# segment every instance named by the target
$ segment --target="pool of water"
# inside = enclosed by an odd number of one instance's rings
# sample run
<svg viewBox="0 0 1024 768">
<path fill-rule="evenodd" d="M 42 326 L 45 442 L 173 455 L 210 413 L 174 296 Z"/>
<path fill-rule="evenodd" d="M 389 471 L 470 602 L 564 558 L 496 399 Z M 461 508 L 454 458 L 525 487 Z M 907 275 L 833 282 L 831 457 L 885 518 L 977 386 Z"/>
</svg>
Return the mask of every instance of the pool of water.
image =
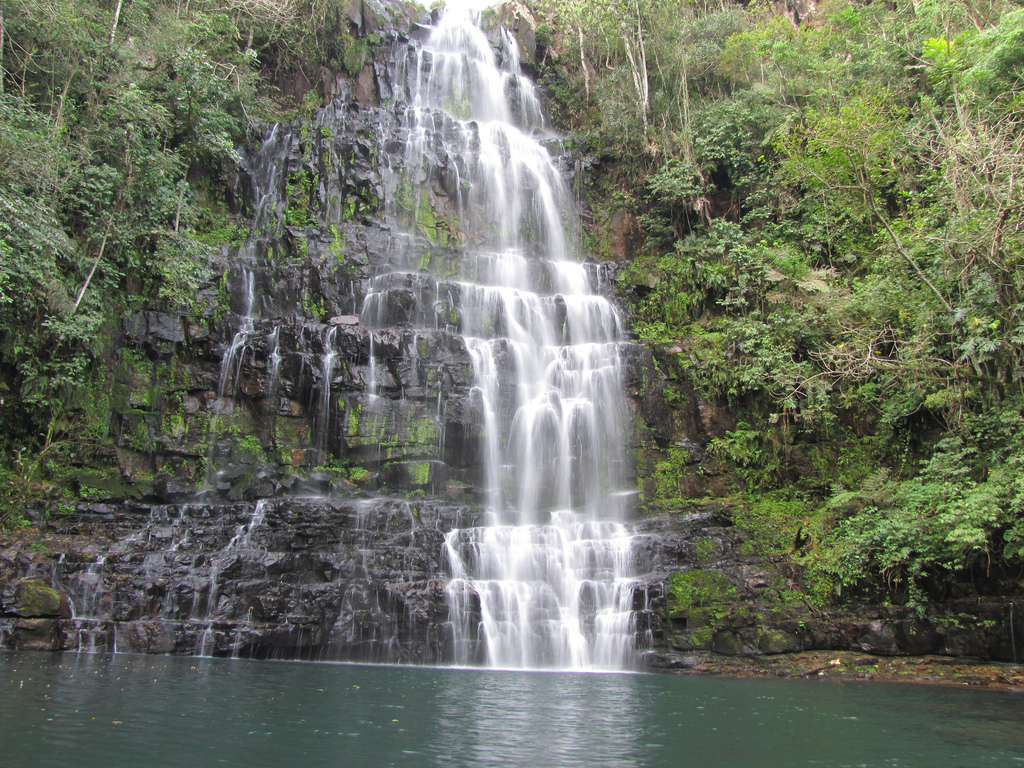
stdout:
<svg viewBox="0 0 1024 768">
<path fill-rule="evenodd" d="M 744 680 L 644 675 L 504 672 L 463 669 L 371 666 L 140 656 L 64 655 L 0 652 L 0 765 L 23 766 L 356 766 L 652 766 L 710 768 L 717 766 L 921 766 L 935 767 L 1024 766 L 1024 695 L 924 686 L 784 680 Z"/>
</svg>

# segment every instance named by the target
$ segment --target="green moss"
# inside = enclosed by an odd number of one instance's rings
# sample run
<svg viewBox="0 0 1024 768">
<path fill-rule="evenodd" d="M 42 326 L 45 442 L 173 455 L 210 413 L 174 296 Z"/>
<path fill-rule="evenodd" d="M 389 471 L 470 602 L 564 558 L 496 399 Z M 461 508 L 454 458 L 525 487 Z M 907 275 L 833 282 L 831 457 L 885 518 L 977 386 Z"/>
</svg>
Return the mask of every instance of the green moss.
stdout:
<svg viewBox="0 0 1024 768">
<path fill-rule="evenodd" d="M 19 583 L 17 591 L 17 614 L 23 617 L 55 617 L 61 615 L 62 609 L 62 601 L 60 593 L 40 581 L 32 579 L 25 579 Z"/>
<path fill-rule="evenodd" d="M 191 443 L 198 446 L 204 445 L 209 442 L 211 419 L 212 418 L 209 413 L 201 411 L 196 413 L 188 415 L 185 419 L 187 440 Z"/>
<path fill-rule="evenodd" d="M 289 237 L 284 241 L 288 247 L 283 249 L 274 251 L 275 255 L 283 260 L 286 256 L 291 264 L 299 265 L 308 261 L 309 257 L 309 245 L 308 240 L 304 237 L 297 237 L 293 238 Z"/>
<path fill-rule="evenodd" d="M 410 462 L 406 464 L 406 467 L 411 483 L 418 486 L 424 486 L 428 484 L 430 475 L 431 463 L 426 461 L 420 462 Z"/>
<path fill-rule="evenodd" d="M 744 495 L 741 503 L 733 506 L 732 513 L 735 524 L 751 537 L 755 549 L 762 554 L 770 554 L 792 551 L 795 541 L 802 530 L 808 534 L 815 526 L 811 519 L 814 515 L 811 506 L 800 498 L 794 498 L 789 490 Z"/>
<path fill-rule="evenodd" d="M 363 67 L 369 57 L 369 46 L 365 38 L 354 38 L 345 31 L 341 37 L 341 46 L 343 50 L 341 63 L 344 70 L 350 75 L 356 75 Z"/>
<path fill-rule="evenodd" d="M 403 174 L 395 194 L 396 211 L 401 222 L 407 227 L 414 212 L 415 202 L 411 184 L 406 176 Z"/>
<path fill-rule="evenodd" d="M 671 612 L 686 613 L 695 608 L 699 608 L 735 599 L 737 594 L 736 590 L 724 575 L 718 572 L 695 569 L 690 571 L 673 573 L 670 578 L 669 605 Z"/>
<path fill-rule="evenodd" d="M 420 202 L 416 209 L 416 222 L 418 230 L 432 243 L 437 244 L 438 240 L 437 223 L 437 218 L 432 205 L 430 203 L 425 189 Z"/>
<path fill-rule="evenodd" d="M 235 434 L 235 445 L 236 451 L 254 458 L 260 458 L 263 454 L 263 447 L 259 440 L 256 436 L 249 434 Z"/>
<path fill-rule="evenodd" d="M 758 649 L 763 653 L 772 654 L 785 653 L 789 648 L 789 638 L 779 631 L 768 629 L 759 629 L 757 633 L 757 643 Z"/>
<path fill-rule="evenodd" d="M 704 627 L 693 631 L 690 635 L 690 642 L 693 648 L 703 650 L 711 650 L 715 632 L 713 627 Z"/>
<path fill-rule="evenodd" d="M 287 196 L 285 219 L 288 225 L 296 227 L 304 227 L 312 224 L 311 200 L 316 186 L 312 175 L 307 171 L 303 170 L 291 176 L 286 186 Z"/>
<path fill-rule="evenodd" d="M 343 220 L 350 220 L 356 216 L 358 199 L 353 196 L 348 196 L 342 206 L 342 216 Z"/>
<path fill-rule="evenodd" d="M 714 626 L 719 617 L 717 611 L 712 608 L 692 608 L 685 612 L 685 617 L 687 620 L 687 628 L 694 629 L 704 627 Z"/>
<path fill-rule="evenodd" d="M 437 436 L 436 425 L 432 417 L 425 417 L 413 421 L 407 429 L 409 441 L 424 444 L 431 444 L 436 440 Z"/>
<path fill-rule="evenodd" d="M 362 412 L 362 408 L 361 404 L 357 403 L 349 408 L 348 419 L 348 426 L 346 436 L 351 437 L 357 437 L 361 434 L 360 429 Z"/>
<path fill-rule="evenodd" d="M 165 413 L 163 417 L 161 427 L 164 434 L 177 437 L 185 435 L 185 418 L 179 413 Z"/>
<path fill-rule="evenodd" d="M 702 539 L 694 545 L 696 563 L 704 564 L 713 561 L 717 552 L 717 547 L 713 540 L 707 539 Z"/>
<path fill-rule="evenodd" d="M 306 317 L 313 318 L 319 320 L 324 319 L 326 315 L 325 302 L 322 296 L 313 297 L 311 286 L 307 285 L 307 289 L 303 296 L 301 305 L 303 313 Z"/>
<path fill-rule="evenodd" d="M 682 494 L 681 479 L 690 471 L 689 466 L 693 461 L 690 452 L 684 448 L 674 446 L 670 446 L 661 459 L 655 463 L 650 474 L 654 487 L 654 504 L 663 509 L 677 509 L 685 505 L 687 501 Z"/>
<path fill-rule="evenodd" d="M 329 228 L 331 239 L 327 246 L 327 250 L 337 264 L 343 263 L 345 259 L 346 243 L 346 237 L 344 232 L 336 224 L 331 224 Z"/>
</svg>

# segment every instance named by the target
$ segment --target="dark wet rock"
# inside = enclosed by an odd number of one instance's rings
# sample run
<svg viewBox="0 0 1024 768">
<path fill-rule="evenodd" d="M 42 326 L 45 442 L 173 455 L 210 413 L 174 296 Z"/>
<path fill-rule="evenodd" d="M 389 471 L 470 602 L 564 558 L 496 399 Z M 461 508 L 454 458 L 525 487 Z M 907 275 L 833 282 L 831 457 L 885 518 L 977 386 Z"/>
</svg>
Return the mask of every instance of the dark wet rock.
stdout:
<svg viewBox="0 0 1024 768">
<path fill-rule="evenodd" d="M 42 524 L 54 553 L 34 556 L 9 548 L 0 551 L 0 634 L 6 647 L 45 650 L 94 650 L 441 663 L 451 658 L 452 638 L 446 594 L 445 532 L 480 524 L 482 509 L 428 497 L 420 499 L 354 498 L 363 492 L 333 471 L 318 470 L 292 482 L 328 494 L 320 498 L 282 497 L 232 503 L 189 500 L 165 504 L 82 504 L 72 513 Z M 743 553 L 743 537 L 733 526 L 722 526 L 716 504 L 689 512 L 638 521 L 634 556 L 641 574 L 633 594 L 638 630 L 650 638 L 641 660 L 651 670 L 731 674 L 745 658 L 780 658 L 812 650 L 868 653 L 870 658 L 931 654 L 986 659 L 1013 659 L 1008 623 L 1016 617 L 1011 599 L 975 598 L 928 606 L 923 615 L 907 606 L 868 606 L 856 610 L 820 612 L 789 598 L 785 575 L 773 564 Z M 729 588 L 720 601 L 679 611 L 667 597 L 671 574 L 694 569 L 721 574 Z"/>
<path fill-rule="evenodd" d="M 180 317 L 160 312 L 147 312 L 147 327 L 149 336 L 163 341 L 174 342 L 184 341 L 185 337 Z"/>
<path fill-rule="evenodd" d="M 54 619 L 20 619 L 13 623 L 8 643 L 12 648 L 20 650 L 36 650 L 47 651 L 60 650 L 61 645 L 60 634 L 60 623 Z"/>
<path fill-rule="evenodd" d="M 157 478 L 154 484 L 154 492 L 158 499 L 163 502 L 170 503 L 182 501 L 192 498 L 196 493 L 196 487 L 178 482 L 165 475 Z"/>
<path fill-rule="evenodd" d="M 125 334 L 132 339 L 137 341 L 141 341 L 145 339 L 148 333 L 148 327 L 146 321 L 145 313 L 141 312 L 135 312 L 126 316 L 123 321 L 123 329 Z"/>
<path fill-rule="evenodd" d="M 537 24 L 533 15 L 525 5 L 517 0 L 507 0 L 497 7 L 497 19 L 512 32 L 519 46 L 520 57 L 523 64 L 532 67 L 536 64 L 537 46 Z"/>
<path fill-rule="evenodd" d="M 59 559 L 34 564 L 10 555 L 4 568 L 33 568 L 46 574 L 45 579 L 21 579 L 14 602 L 19 619 L 6 625 L 4 642 L 11 647 L 54 650 L 126 650 L 150 653 L 195 653 L 438 662 L 448 658 L 444 574 L 444 531 L 479 523 L 480 511 L 427 499 L 414 502 L 387 499 L 343 500 L 289 498 L 271 502 L 228 504 L 123 505 L 116 507 L 111 521 L 106 510 L 87 506 L 53 524 L 50 532 L 67 534 L 101 527 L 109 538 L 98 557 L 73 546 Z M 321 483 L 335 484 L 333 475 L 322 472 Z M 71 618 L 68 595 L 75 604 L 75 619 Z"/>
<path fill-rule="evenodd" d="M 169 654 L 175 651 L 176 647 L 174 625 L 164 621 L 148 621 L 140 620 L 126 625 L 125 629 L 118 637 L 125 649 L 135 653 Z"/>
</svg>

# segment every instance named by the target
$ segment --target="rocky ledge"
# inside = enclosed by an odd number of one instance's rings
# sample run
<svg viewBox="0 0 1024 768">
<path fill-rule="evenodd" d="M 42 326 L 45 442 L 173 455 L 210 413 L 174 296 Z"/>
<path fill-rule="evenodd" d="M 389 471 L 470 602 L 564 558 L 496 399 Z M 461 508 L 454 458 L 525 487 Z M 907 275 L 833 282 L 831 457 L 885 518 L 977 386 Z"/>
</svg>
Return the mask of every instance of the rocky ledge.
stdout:
<svg viewBox="0 0 1024 768">
<path fill-rule="evenodd" d="M 319 496 L 267 498 L 257 502 L 222 500 L 151 504 L 136 502 L 78 504 L 73 512 L 53 513 L 30 530 L 0 535 L 0 640 L 5 648 L 59 651 L 103 651 L 444 663 L 452 656 L 446 596 L 445 532 L 480 524 L 480 508 L 448 500 L 378 498 L 340 480 Z M 680 513 L 637 520 L 634 553 L 639 572 L 635 591 L 642 667 L 653 672 L 938 681 L 1018 686 L 1023 630 L 1014 597 L 962 597 L 926 607 L 862 605 L 855 608 L 819 610 L 804 602 L 791 564 L 774 564 L 752 553 L 743 532 L 730 524 L 727 507 L 709 504 Z"/>
<path fill-rule="evenodd" d="M 746 656 L 729 656 L 707 652 L 696 652 L 671 658 L 655 653 L 649 659 L 649 669 L 679 674 L 808 679 L 840 681 L 872 681 L 975 686 L 1024 693 L 1024 667 L 1018 664 L 975 660 L 934 655 L 893 657 L 883 657 L 849 651 L 806 651 L 801 653 Z"/>
<path fill-rule="evenodd" d="M 800 566 L 784 560 L 774 562 L 753 553 L 748 538 L 730 523 L 729 507 L 712 502 L 683 513 L 645 519 L 637 528 L 648 535 L 648 562 L 669 565 L 670 571 L 647 574 L 646 581 L 663 585 L 651 608 L 653 645 L 643 656 L 646 669 L 705 673 L 762 674 L 757 669 L 803 672 L 802 653 L 825 652 L 831 658 L 870 658 L 885 668 L 899 658 L 929 658 L 952 660 L 965 664 L 1024 661 L 1024 627 L 1019 604 L 1024 603 L 1019 584 L 998 584 L 993 595 L 980 594 L 972 585 L 964 585 L 963 593 L 921 606 L 862 604 L 825 608 L 812 605 L 800 587 Z"/>
<path fill-rule="evenodd" d="M 445 531 L 477 524 L 473 509 L 437 501 L 361 498 L 352 494 L 331 497 L 265 499 L 257 503 L 103 504 L 80 505 L 74 512 L 40 524 L 38 530 L 0 537 L 0 647 L 57 651 L 116 651 L 227 656 L 338 659 L 434 664 L 447 656 L 445 589 L 442 576 Z"/>
</svg>

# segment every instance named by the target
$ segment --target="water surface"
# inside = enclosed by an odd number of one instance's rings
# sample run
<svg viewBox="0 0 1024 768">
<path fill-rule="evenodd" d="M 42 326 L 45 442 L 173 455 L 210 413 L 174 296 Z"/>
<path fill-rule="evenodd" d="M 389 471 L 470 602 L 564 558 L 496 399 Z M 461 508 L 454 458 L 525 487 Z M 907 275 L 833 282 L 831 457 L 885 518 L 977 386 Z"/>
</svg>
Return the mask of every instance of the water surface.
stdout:
<svg viewBox="0 0 1024 768">
<path fill-rule="evenodd" d="M 746 680 L 615 674 L 542 673 L 139 656 L 65 655 L 1 652 L 0 663 L 0 766 L 222 766 L 624 766 L 690 768 L 749 766 L 922 766 L 935 767 L 1024 766 L 1024 695 L 926 686 L 808 681 Z"/>
</svg>

